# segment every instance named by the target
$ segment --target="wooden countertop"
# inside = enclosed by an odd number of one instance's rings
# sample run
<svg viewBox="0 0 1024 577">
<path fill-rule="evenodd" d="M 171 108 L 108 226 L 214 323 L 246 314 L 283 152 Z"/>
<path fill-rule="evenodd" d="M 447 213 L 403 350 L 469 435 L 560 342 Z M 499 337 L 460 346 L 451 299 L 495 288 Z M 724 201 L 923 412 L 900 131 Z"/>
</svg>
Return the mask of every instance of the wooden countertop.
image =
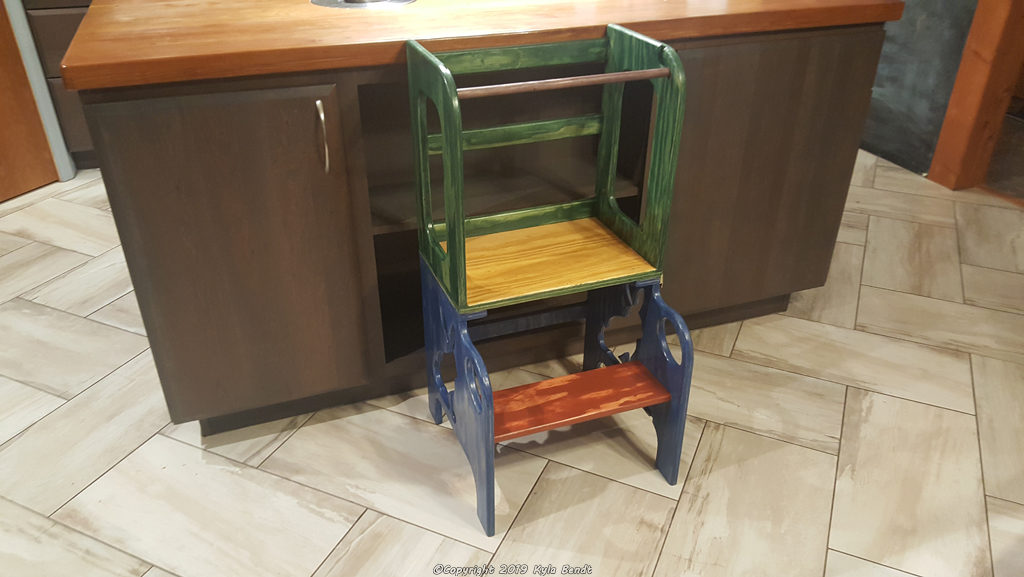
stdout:
<svg viewBox="0 0 1024 577">
<path fill-rule="evenodd" d="M 661 40 L 667 40 L 888 21 L 900 18 L 904 4 L 898 0 L 418 0 L 412 4 L 350 9 L 320 7 L 303 0 L 94 0 L 61 65 L 66 87 L 74 89 L 92 89 L 300 71 L 383 65 L 404 61 L 404 41 L 415 38 L 434 51 L 559 41 L 602 37 L 605 24 L 616 23 Z"/>
</svg>

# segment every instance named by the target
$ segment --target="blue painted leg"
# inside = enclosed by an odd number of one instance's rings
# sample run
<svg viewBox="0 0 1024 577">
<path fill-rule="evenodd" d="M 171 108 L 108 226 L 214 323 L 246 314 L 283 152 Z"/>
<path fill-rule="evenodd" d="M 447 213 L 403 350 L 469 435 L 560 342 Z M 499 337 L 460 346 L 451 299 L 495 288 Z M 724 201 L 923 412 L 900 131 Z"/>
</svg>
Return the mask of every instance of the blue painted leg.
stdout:
<svg viewBox="0 0 1024 577">
<path fill-rule="evenodd" d="M 467 321 L 484 316 L 487 312 L 459 315 L 425 263 L 421 261 L 421 283 L 423 298 L 425 341 L 428 363 L 429 402 L 431 415 L 438 424 L 446 414 L 470 463 L 476 485 L 478 517 L 487 535 L 492 537 L 495 532 L 494 439 L 494 422 L 493 399 L 488 373 L 481 356 L 468 336 Z M 454 391 L 448 392 L 440 372 L 441 360 L 445 354 L 453 354 L 455 358 L 456 376 Z"/>
<path fill-rule="evenodd" d="M 656 465 L 670 485 L 677 484 L 693 362 L 693 348 L 689 331 L 682 317 L 662 300 L 659 281 L 650 281 L 642 283 L 631 283 L 589 292 L 584 359 L 585 370 L 632 360 L 641 362 L 671 394 L 671 402 L 648 407 L 658 438 Z M 626 316 L 642 291 L 644 296 L 641 311 L 642 335 L 632 356 L 625 354 L 617 359 L 604 342 L 604 331 L 613 316 Z M 665 330 L 665 323 L 670 323 L 679 338 L 682 358 L 677 361 L 668 347 Z"/>
<path fill-rule="evenodd" d="M 634 359 L 639 361 L 664 385 L 671 395 L 671 402 L 650 407 L 650 411 L 658 437 L 656 465 L 670 485 L 677 484 L 693 364 L 693 349 L 689 330 L 681 316 L 664 302 L 660 293 L 660 283 L 654 282 L 640 285 L 644 293 L 644 302 L 640 312 L 643 333 L 634 354 Z M 679 339 L 682 356 L 677 362 L 667 344 L 665 328 L 666 322 L 672 326 Z"/>
</svg>

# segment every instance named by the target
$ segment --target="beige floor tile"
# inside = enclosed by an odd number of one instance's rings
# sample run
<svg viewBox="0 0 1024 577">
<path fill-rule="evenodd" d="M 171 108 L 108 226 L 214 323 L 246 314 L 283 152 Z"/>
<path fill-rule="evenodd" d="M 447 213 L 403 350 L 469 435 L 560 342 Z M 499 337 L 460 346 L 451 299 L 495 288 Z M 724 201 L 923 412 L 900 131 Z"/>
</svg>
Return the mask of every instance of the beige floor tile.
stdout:
<svg viewBox="0 0 1024 577">
<path fill-rule="evenodd" d="M 703 436 L 655 573 L 656 577 L 763 575 L 795 577 L 821 577 L 824 564 L 836 457 L 709 422 Z"/>
<path fill-rule="evenodd" d="M 969 359 L 966 354 L 912 343 L 897 339 L 776 315 L 745 321 L 733 354 L 734 358 L 874 391 L 971 413 L 974 409 Z"/>
<path fill-rule="evenodd" d="M 725 356 L 730 355 L 743 322 L 733 322 L 720 325 L 702 328 L 691 331 L 691 337 L 695 350 Z M 667 338 L 669 343 L 678 345 L 678 337 L 673 334 Z"/>
<path fill-rule="evenodd" d="M 838 452 L 846 387 L 835 383 L 739 361 L 698 353 L 695 360 L 689 409 L 691 415 L 833 454 Z"/>
<path fill-rule="evenodd" d="M 90 315 L 89 319 L 145 336 L 146 332 L 136 296 L 133 290 Z"/>
<path fill-rule="evenodd" d="M 847 197 L 846 206 L 847 211 L 892 218 L 951 228 L 955 226 L 954 201 L 912 194 L 907 194 L 886 190 L 851 186 Z"/>
<path fill-rule="evenodd" d="M 363 509 L 350 503 L 157 434 L 57 512 L 53 518 L 173 572 L 188 577 L 258 576 L 306 577 L 314 571 L 357 520 Z"/>
<path fill-rule="evenodd" d="M 0 498 L 0 572 L 6 577 L 138 577 L 146 571 L 149 565 L 90 537 L 61 525 L 43 516 Z"/>
<path fill-rule="evenodd" d="M 874 155 L 864 150 L 858 150 L 853 173 L 851 180 L 852 185 L 864 186 L 869 187 L 873 185 L 878 158 Z"/>
<path fill-rule="evenodd" d="M 1017 207 L 1010 199 L 976 188 L 954 191 L 946 188 L 919 175 L 897 166 L 880 162 L 876 172 L 874 188 L 928 196 L 935 198 L 946 199 L 975 204 L 1013 208 Z"/>
<path fill-rule="evenodd" d="M 547 462 L 543 459 L 506 448 L 499 448 L 496 460 L 496 536 L 487 538 L 477 518 L 475 486 L 469 464 L 452 431 L 422 421 L 365 404 L 355 404 L 319 412 L 262 464 L 264 469 L 485 550 L 494 552 Z"/>
<path fill-rule="evenodd" d="M 16 299 L 0 306 L 0 374 L 69 399 L 147 348 L 148 341 L 143 337 L 24 300 Z"/>
<path fill-rule="evenodd" d="M 999 310 L 1024 314 L 1024 274 L 1014 273 L 962 264 L 962 272 L 964 288 L 964 299 L 966 303 Z"/>
<path fill-rule="evenodd" d="M 842 218 L 840 227 L 837 238 L 838 242 L 863 246 L 865 244 L 869 217 L 870 216 L 866 214 L 844 211 Z"/>
<path fill-rule="evenodd" d="M 148 352 L 137 357 L 101 381 L 48 415 L 0 451 L 0 494 L 41 513 L 49 515 L 167 424 L 169 419 L 151 356 Z"/>
<path fill-rule="evenodd" d="M 1024 574 L 1024 505 L 988 497 L 987 502 L 989 527 L 992 550 L 994 577 L 1019 577 Z"/>
<path fill-rule="evenodd" d="M 1011 272 L 1024 273 L 1024 211 L 1009 209 L 958 203 L 956 211 L 961 254 L 963 258 L 963 263 Z"/>
<path fill-rule="evenodd" d="M 116 247 L 109 251 L 74 269 L 22 295 L 22 298 L 81 316 L 87 316 L 133 290 L 122 250 Z"/>
<path fill-rule="evenodd" d="M 857 327 L 870 332 L 898 337 L 921 343 L 1024 363 L 1024 316 L 1010 313 L 890 291 L 866 286 L 862 288 Z"/>
<path fill-rule="evenodd" d="M 676 505 L 675 501 L 598 477 L 557 463 L 549 463 L 511 530 L 494 557 L 492 564 L 528 563 L 532 572 L 534 565 L 553 565 L 558 572 L 566 564 L 577 567 L 590 566 L 593 575 L 649 575 L 653 569 Z"/>
<path fill-rule="evenodd" d="M 704 421 L 693 417 L 687 419 L 677 485 L 670 485 L 656 468 L 654 463 L 657 452 L 657 438 L 651 419 L 643 410 L 634 410 L 589 422 L 523 437 L 504 443 L 511 447 L 677 500 L 704 427 Z"/>
<path fill-rule="evenodd" d="M 142 576 L 145 577 L 178 577 L 173 574 L 159 568 L 153 567 Z"/>
<path fill-rule="evenodd" d="M 257 467 L 282 444 L 286 441 L 288 437 L 311 417 L 313 413 L 282 419 L 204 437 L 201 434 L 198 420 L 177 425 L 172 424 L 162 429 L 161 434 L 234 460 Z"/>
<path fill-rule="evenodd" d="M 57 198 L 67 201 L 110 212 L 110 206 L 109 201 L 104 183 L 102 179 L 97 179 L 88 183 L 57 195 Z"/>
<path fill-rule="evenodd" d="M 850 328 L 854 328 L 864 255 L 864 247 L 840 243 L 836 243 L 825 286 L 794 293 L 791 295 L 786 315 Z"/>
<path fill-rule="evenodd" d="M 931 577 L 991 577 L 991 567 L 985 523 L 984 497 L 975 420 L 968 415 L 851 388 L 848 395 L 829 545 L 834 549 L 910 573 Z"/>
<path fill-rule="evenodd" d="M 0 446 L 4 443 L 64 403 L 64 399 L 0 376 Z"/>
<path fill-rule="evenodd" d="M 0 218 L 0 231 L 93 256 L 97 256 L 120 244 L 119 238 L 111 215 L 105 211 L 57 199 L 50 198 Z"/>
<path fill-rule="evenodd" d="M 73 189 L 100 178 L 100 171 L 96 169 L 78 171 L 74 178 L 64 182 L 56 182 L 18 196 L 0 203 L 0 218 L 46 199 L 51 198 L 63 192 Z"/>
<path fill-rule="evenodd" d="M 0 233 L 0 256 L 4 255 L 24 246 L 31 243 L 33 241 L 4 233 Z"/>
<path fill-rule="evenodd" d="M 65 399 L 26 385 L 0 375 L 0 452 L 4 447 L 5 443 L 16 437 L 23 431 L 64 403 Z"/>
<path fill-rule="evenodd" d="M 1024 365 L 973 355 L 972 361 L 982 459 L 987 494 L 1024 504 L 1024 417 Z"/>
<path fill-rule="evenodd" d="M 878 217 L 871 217 L 864 260 L 862 284 L 962 303 L 963 296 L 956 231 L 952 229 Z"/>
<path fill-rule="evenodd" d="M 436 565 L 456 567 L 480 566 L 488 563 L 491 554 L 399 520 L 368 510 L 364 514 L 312 577 L 420 577 L 437 574 L 435 570 Z"/>
<path fill-rule="evenodd" d="M 0 256 L 0 303 L 7 301 L 80 265 L 88 260 L 89 256 L 39 243 L 32 243 Z"/>
<path fill-rule="evenodd" d="M 916 576 L 874 563 L 833 550 L 828 550 L 826 569 L 824 577 L 914 577 Z"/>
</svg>

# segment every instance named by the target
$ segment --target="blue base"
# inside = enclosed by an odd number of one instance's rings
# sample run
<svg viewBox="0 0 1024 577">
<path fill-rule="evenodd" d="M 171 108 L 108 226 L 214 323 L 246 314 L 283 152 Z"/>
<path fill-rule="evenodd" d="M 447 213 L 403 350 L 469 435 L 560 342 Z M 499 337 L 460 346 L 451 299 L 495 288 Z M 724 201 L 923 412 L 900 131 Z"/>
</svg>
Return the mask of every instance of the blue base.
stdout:
<svg viewBox="0 0 1024 577">
<path fill-rule="evenodd" d="M 671 394 L 671 401 L 646 409 L 652 418 L 658 438 L 656 466 L 670 484 L 677 484 L 693 361 L 692 339 L 684 320 L 661 299 L 659 280 L 623 284 L 593 291 L 588 294 L 584 359 L 584 371 L 632 360 L 641 362 Z M 468 459 L 474 475 L 477 493 L 477 514 L 486 533 L 490 537 L 495 534 L 494 433 L 493 396 L 488 374 L 482 358 L 468 336 L 467 321 L 486 316 L 486 312 L 459 314 L 422 258 L 420 262 L 430 414 L 438 425 L 447 416 Z M 613 316 L 626 316 L 642 292 L 644 297 L 640 313 L 643 331 L 633 354 L 616 358 L 604 342 L 604 331 Z M 441 362 L 447 353 L 455 356 L 456 378 L 453 392 L 447 389 L 441 375 Z M 674 359 L 666 341 L 665 324 L 670 324 L 679 338 L 682 359 Z"/>
</svg>

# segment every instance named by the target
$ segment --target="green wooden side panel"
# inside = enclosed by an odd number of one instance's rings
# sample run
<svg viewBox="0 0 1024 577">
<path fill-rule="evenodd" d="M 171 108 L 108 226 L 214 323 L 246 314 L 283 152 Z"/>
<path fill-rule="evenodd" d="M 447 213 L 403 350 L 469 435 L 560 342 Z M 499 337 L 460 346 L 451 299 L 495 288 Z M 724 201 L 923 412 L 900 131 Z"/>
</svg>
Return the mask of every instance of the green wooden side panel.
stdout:
<svg viewBox="0 0 1024 577">
<path fill-rule="evenodd" d="M 653 79 L 655 101 L 651 143 L 649 152 L 650 168 L 645 191 L 645 206 L 639 225 L 626 216 L 617 205 L 613 194 L 620 129 L 623 84 L 606 85 L 603 93 L 602 108 L 605 118 L 599 149 L 596 194 L 598 202 L 598 215 L 602 222 L 660 271 L 662 266 L 664 246 L 667 240 L 667 232 L 684 110 L 685 79 L 679 55 L 671 47 L 612 23 L 607 30 L 609 46 L 606 72 L 613 72 L 664 67 L 670 70 L 670 77 Z"/>
<path fill-rule="evenodd" d="M 465 223 L 465 230 L 467 237 L 477 236 L 574 220 L 596 216 L 597 205 L 595 199 L 586 199 L 561 204 L 532 207 L 488 215 L 466 218 Z M 443 224 L 439 224 L 434 227 L 441 234 L 445 234 Z"/>
<path fill-rule="evenodd" d="M 606 55 L 607 41 L 603 38 L 590 40 L 474 50 L 456 51 L 436 54 L 437 58 L 455 75 L 497 71 L 504 71 L 547 66 L 594 62 L 604 62 Z"/>
<path fill-rule="evenodd" d="M 417 174 L 418 230 L 420 252 L 457 307 L 462 309 L 466 304 L 465 265 L 465 241 L 463 203 L 463 162 L 461 113 L 454 80 L 450 72 L 437 58 L 415 41 L 409 41 L 406 46 L 414 154 L 414 168 Z M 443 145 L 445 235 L 439 234 L 432 221 L 426 102 L 430 100 L 436 106 L 440 122 Z M 440 241 L 447 242 L 447 251 L 441 250 Z"/>
<path fill-rule="evenodd" d="M 463 132 L 463 150 L 473 150 L 546 141 L 599 134 L 602 126 L 602 115 L 596 114 L 587 116 L 512 124 L 483 129 L 471 130 Z M 427 137 L 429 154 L 438 154 L 442 152 L 443 140 L 441 134 L 432 134 Z"/>
<path fill-rule="evenodd" d="M 685 79 L 678 54 L 670 47 L 616 25 L 608 25 L 605 39 L 432 54 L 415 41 L 406 43 L 417 182 L 419 252 L 460 313 L 576 292 L 634 280 L 654 279 L 660 276 L 675 175 L 684 108 Z M 522 123 L 463 132 L 460 108 L 453 75 L 599 61 L 606 61 L 606 72 L 667 68 L 671 75 L 651 80 L 656 98 L 643 212 L 639 224 L 627 217 L 616 204 L 614 190 L 623 90 L 623 83 L 605 85 L 600 115 Z M 474 308 L 466 306 L 465 241 L 467 237 L 590 217 L 594 215 L 657 269 L 639 276 L 526 296 Z M 466 218 L 463 211 L 463 151 L 542 141 L 600 133 L 595 199 Z M 429 155 L 441 153 L 444 170 L 444 223 L 433 223 Z M 427 129 L 427 101 L 437 108 L 442 133 L 429 136 Z"/>
</svg>

